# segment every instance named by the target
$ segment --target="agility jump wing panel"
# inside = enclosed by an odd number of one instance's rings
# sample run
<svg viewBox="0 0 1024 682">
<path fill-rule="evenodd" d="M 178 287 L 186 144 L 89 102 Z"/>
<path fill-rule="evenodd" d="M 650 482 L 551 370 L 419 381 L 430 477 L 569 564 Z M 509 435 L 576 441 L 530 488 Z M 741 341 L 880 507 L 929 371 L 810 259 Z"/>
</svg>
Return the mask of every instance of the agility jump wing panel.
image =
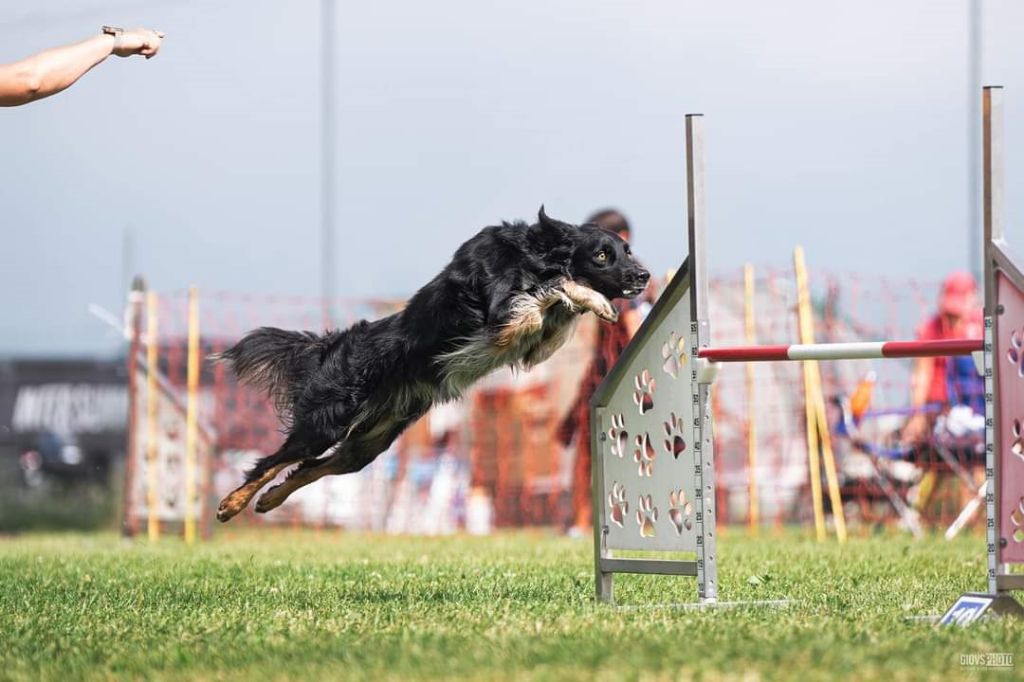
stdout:
<svg viewBox="0 0 1024 682">
<path fill-rule="evenodd" d="M 600 498 L 595 517 L 602 532 L 605 550 L 696 551 L 699 508 L 695 500 L 694 421 L 694 403 L 692 397 L 693 361 L 691 357 L 691 312 L 688 269 L 684 264 L 594 397 L 592 452 L 595 458 L 593 470 Z"/>
<path fill-rule="evenodd" d="M 997 305 L 1002 314 L 997 314 L 994 332 L 994 365 L 998 374 L 999 388 L 997 432 L 994 436 L 998 446 L 1000 476 L 998 481 L 999 519 L 999 543 L 1004 544 L 1000 559 L 1007 563 L 1024 563 L 1024 295 L 1019 282 L 1015 282 L 1008 272 L 1000 268 L 996 273 Z"/>
</svg>

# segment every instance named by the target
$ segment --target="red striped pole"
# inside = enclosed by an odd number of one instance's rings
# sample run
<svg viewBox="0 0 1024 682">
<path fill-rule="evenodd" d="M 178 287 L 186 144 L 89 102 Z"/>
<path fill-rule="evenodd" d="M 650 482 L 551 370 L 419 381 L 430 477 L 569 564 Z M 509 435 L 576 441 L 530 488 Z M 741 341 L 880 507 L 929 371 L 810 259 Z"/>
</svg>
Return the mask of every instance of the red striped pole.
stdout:
<svg viewBox="0 0 1024 682">
<path fill-rule="evenodd" d="M 802 360 L 828 360 L 927 357 L 966 355 L 983 350 L 983 339 L 954 339 L 952 340 L 863 342 L 782 345 L 763 346 L 709 347 L 698 350 L 698 356 L 713 362 L 748 362 Z"/>
</svg>

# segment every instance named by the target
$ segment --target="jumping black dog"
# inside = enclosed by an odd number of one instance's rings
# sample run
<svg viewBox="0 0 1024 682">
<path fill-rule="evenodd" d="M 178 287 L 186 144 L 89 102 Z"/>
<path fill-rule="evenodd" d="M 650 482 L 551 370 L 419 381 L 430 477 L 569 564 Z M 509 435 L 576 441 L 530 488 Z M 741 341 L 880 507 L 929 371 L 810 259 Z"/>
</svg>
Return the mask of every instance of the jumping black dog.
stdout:
<svg viewBox="0 0 1024 682">
<path fill-rule="evenodd" d="M 292 492 L 326 475 L 353 473 L 368 465 L 433 404 L 457 399 L 474 382 L 501 366 L 529 369 L 551 356 L 570 336 L 579 315 L 589 310 L 610 323 L 618 318 L 610 299 L 640 295 L 651 274 L 634 260 L 629 245 L 615 234 L 590 223 L 576 226 L 549 218 L 541 207 L 537 224 L 507 223 L 485 228 L 459 248 L 451 261 L 432 281 L 417 292 L 402 311 L 375 321 L 361 321 L 345 330 L 321 334 L 265 328 L 252 331 L 215 359 L 229 363 L 239 380 L 268 391 L 285 426 L 286 440 L 276 453 L 260 459 L 247 474 L 245 483 L 223 499 L 216 517 L 225 522 L 243 510 L 259 490 L 289 466 L 299 463 L 286 479 L 258 498 L 255 511 L 262 513 L 278 507 Z"/>
</svg>

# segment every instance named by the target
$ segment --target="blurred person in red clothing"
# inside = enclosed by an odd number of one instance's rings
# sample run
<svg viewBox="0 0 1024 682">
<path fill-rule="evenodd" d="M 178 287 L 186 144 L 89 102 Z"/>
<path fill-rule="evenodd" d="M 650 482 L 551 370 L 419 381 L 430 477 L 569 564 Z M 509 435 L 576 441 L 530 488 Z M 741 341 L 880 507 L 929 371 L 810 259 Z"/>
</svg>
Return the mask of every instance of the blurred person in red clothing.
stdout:
<svg viewBox="0 0 1024 682">
<path fill-rule="evenodd" d="M 656 299 L 656 289 L 653 279 L 643 294 L 632 300 L 618 299 L 613 302 L 620 316 L 615 324 L 598 324 L 592 360 L 583 376 L 576 398 L 558 429 L 558 437 L 563 446 L 567 447 L 575 440 L 575 455 L 573 467 L 572 500 L 573 519 L 570 533 L 587 535 L 590 531 L 592 512 L 591 506 L 590 399 L 642 322 L 644 308 Z M 596 224 L 615 233 L 628 242 L 631 236 L 631 227 L 626 217 L 616 209 L 605 209 L 590 216 L 586 222 Z"/>
<path fill-rule="evenodd" d="M 911 380 L 911 407 L 919 409 L 907 422 L 902 431 L 902 440 L 909 445 L 929 439 L 932 420 L 924 409 L 928 405 L 938 405 L 945 408 L 957 402 L 969 404 L 980 396 L 963 396 L 951 395 L 958 385 L 957 378 L 958 363 L 965 368 L 958 373 L 969 373 L 973 371 L 970 358 L 925 357 L 916 359 Z M 983 334 L 982 306 L 978 298 L 976 283 L 972 275 L 966 272 L 954 272 L 944 281 L 939 298 L 938 312 L 919 327 L 917 334 L 917 340 L 944 340 L 966 338 L 981 338 Z"/>
</svg>

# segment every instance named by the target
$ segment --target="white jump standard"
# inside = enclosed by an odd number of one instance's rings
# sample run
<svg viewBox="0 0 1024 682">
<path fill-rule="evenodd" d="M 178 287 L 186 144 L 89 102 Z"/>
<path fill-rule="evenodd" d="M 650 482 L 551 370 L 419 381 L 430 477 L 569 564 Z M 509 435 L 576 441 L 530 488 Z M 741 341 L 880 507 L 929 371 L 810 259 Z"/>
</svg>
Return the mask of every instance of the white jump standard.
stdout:
<svg viewBox="0 0 1024 682">
<path fill-rule="evenodd" d="M 1024 613 L 1007 592 L 1024 588 L 1024 574 L 1010 572 L 1010 564 L 1024 564 L 1024 276 L 1008 254 L 1002 231 L 1001 88 L 984 88 L 983 110 L 985 281 L 985 338 L 936 341 L 894 341 L 711 348 L 706 259 L 702 116 L 686 116 L 687 183 L 689 255 L 592 399 L 591 441 L 596 590 L 599 600 L 612 602 L 614 573 L 646 573 L 695 576 L 701 605 L 718 601 L 714 454 L 710 392 L 717 362 L 740 362 L 901 358 L 971 355 L 985 379 L 988 564 L 988 595 L 973 595 L 964 602 L 986 604 L 973 612 Z M 695 560 L 650 558 L 652 554 L 692 552 Z M 969 622 L 963 605 L 953 618 Z M 646 551 L 643 559 L 623 554 L 636 550 Z"/>
</svg>

